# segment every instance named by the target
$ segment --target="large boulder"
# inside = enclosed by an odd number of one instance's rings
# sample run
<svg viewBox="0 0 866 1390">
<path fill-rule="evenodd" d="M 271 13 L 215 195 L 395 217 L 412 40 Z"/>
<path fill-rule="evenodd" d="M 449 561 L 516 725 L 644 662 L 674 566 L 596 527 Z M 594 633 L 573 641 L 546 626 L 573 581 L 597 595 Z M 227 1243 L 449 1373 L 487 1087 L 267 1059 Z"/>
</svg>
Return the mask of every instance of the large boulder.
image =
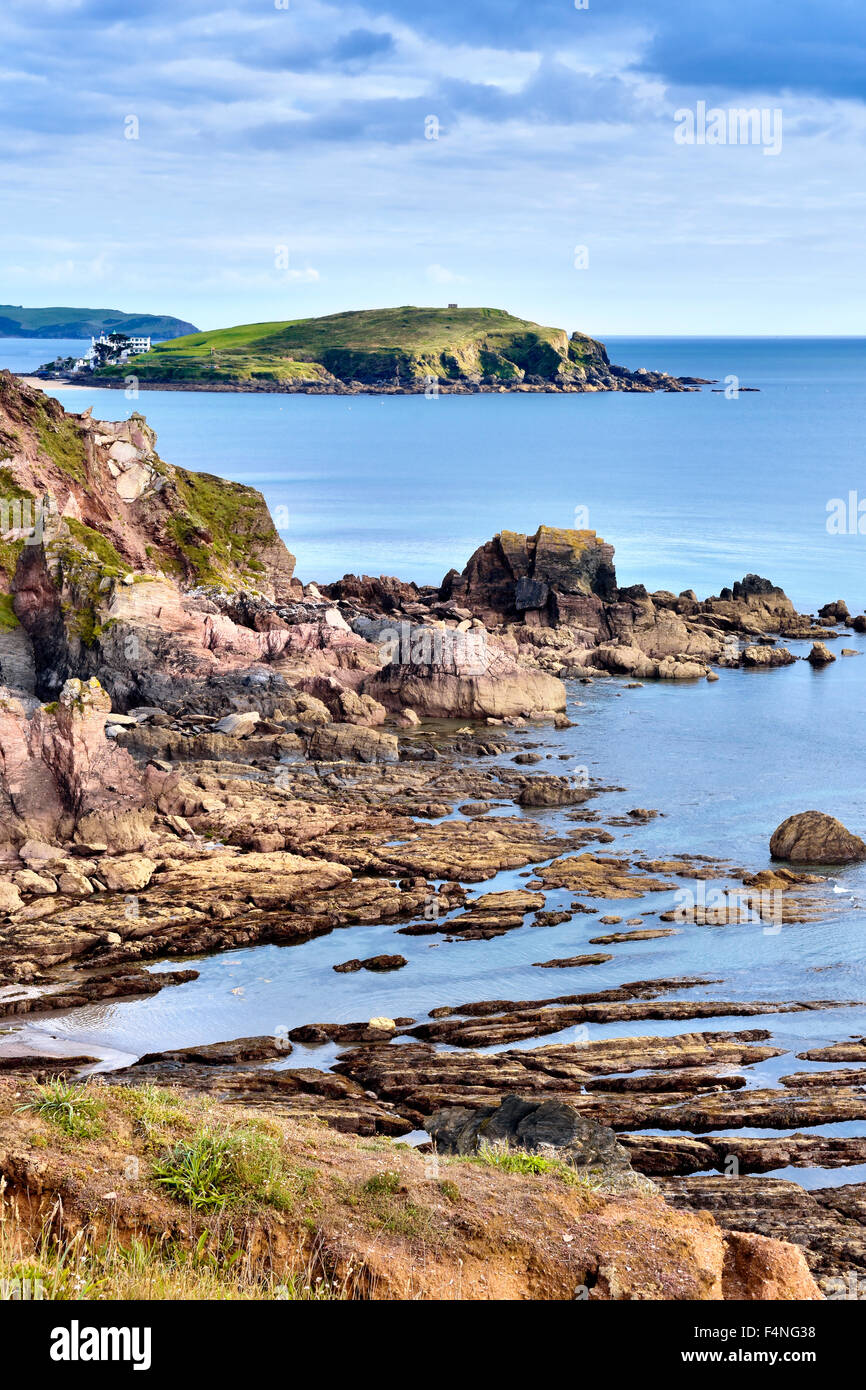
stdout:
<svg viewBox="0 0 866 1390">
<path fill-rule="evenodd" d="M 770 851 L 774 857 L 796 863 L 823 864 L 831 865 L 866 860 L 866 843 L 847 829 L 840 821 L 827 814 L 812 810 L 789 816 L 771 836 Z"/>
<path fill-rule="evenodd" d="M 393 763 L 398 761 L 399 752 L 397 739 L 395 735 L 375 729 L 347 724 L 331 723 L 317 727 L 310 742 L 308 755 L 312 760 L 333 761 L 351 760 L 367 763 Z"/>
<path fill-rule="evenodd" d="M 812 666 L 822 666 L 835 662 L 836 658 L 824 642 L 816 641 L 813 644 L 807 659 Z"/>
<path fill-rule="evenodd" d="M 743 667 L 753 669 L 772 669 L 792 664 L 797 660 L 786 647 L 775 647 L 753 644 L 745 647 L 739 659 Z"/>
<path fill-rule="evenodd" d="M 845 600 L 840 599 L 824 605 L 818 611 L 818 617 L 823 622 L 831 624 L 850 623 L 851 615 Z"/>
<path fill-rule="evenodd" d="M 540 1102 L 509 1095 L 498 1105 L 478 1108 L 450 1107 L 438 1111 L 426 1121 L 426 1128 L 441 1153 L 469 1155 L 484 1147 L 521 1149 L 531 1153 L 559 1159 L 585 1174 L 609 1191 L 653 1190 L 655 1184 L 632 1168 L 629 1157 L 612 1130 L 580 1115 L 573 1106 L 555 1099 Z"/>
<path fill-rule="evenodd" d="M 363 681 L 363 692 L 391 711 L 410 708 L 425 718 L 503 718 L 564 711 L 566 706 L 566 688 L 558 677 L 522 663 L 501 639 L 489 635 L 483 627 L 468 630 L 403 623 L 398 626 L 377 626 L 375 638 L 383 664 L 379 672 Z"/>
<path fill-rule="evenodd" d="M 517 798 L 517 804 L 526 807 L 559 806 L 581 804 L 592 795 L 590 791 L 573 783 L 570 778 L 543 774 L 527 780 Z"/>
<path fill-rule="evenodd" d="M 592 531 L 540 526 L 533 536 L 503 530 L 473 553 L 461 576 L 452 570 L 443 582 L 440 597 L 457 600 L 490 625 L 526 620 L 531 613 L 537 621 L 577 621 L 577 609 L 584 620 L 587 598 L 593 611 L 616 596 L 616 582 L 612 548 Z M 573 614 L 570 599 L 578 600 Z"/>
<path fill-rule="evenodd" d="M 425 718 L 465 718 L 469 719 L 527 717 L 535 713 L 546 714 L 563 712 L 566 707 L 566 691 L 562 680 L 539 670 L 518 668 L 500 675 L 462 676 L 451 673 L 433 672 L 428 675 L 408 667 L 390 667 L 365 685 L 366 690 L 388 708 L 400 710 L 407 706 Z"/>
</svg>

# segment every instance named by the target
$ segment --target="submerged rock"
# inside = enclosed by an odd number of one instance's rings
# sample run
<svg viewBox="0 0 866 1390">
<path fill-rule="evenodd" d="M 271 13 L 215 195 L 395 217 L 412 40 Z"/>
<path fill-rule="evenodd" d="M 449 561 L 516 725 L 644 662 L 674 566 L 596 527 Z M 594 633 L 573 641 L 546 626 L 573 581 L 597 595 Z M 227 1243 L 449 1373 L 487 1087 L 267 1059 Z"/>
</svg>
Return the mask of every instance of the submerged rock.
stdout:
<svg viewBox="0 0 866 1390">
<path fill-rule="evenodd" d="M 402 968 L 409 963 L 404 956 L 396 954 L 381 954 L 366 959 L 354 958 L 342 963 L 336 964 L 331 968 L 338 973 L 354 973 L 363 969 L 375 972 L 386 972 Z"/>
</svg>

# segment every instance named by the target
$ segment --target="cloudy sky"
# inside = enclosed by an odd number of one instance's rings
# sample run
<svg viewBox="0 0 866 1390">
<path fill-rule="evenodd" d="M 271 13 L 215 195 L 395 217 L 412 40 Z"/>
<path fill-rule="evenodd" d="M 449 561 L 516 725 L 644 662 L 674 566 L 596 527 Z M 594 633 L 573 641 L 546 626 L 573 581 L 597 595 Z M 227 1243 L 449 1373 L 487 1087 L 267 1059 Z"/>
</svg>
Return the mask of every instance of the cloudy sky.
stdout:
<svg viewBox="0 0 866 1390">
<path fill-rule="evenodd" d="M 1 300 L 30 305 L 71 304 L 171 313 L 206 327 L 391 304 L 491 304 L 537 320 L 596 333 L 863 333 L 864 229 L 866 222 L 866 27 L 861 0 L 762 0 L 736 8 L 726 0 L 591 0 L 579 10 L 572 0 L 361 0 L 339 4 L 305 0 L 4 0 L 0 95 L 2 149 Z M 755 108 L 781 112 L 782 150 L 768 155 L 761 144 L 677 142 L 675 114 L 702 103 L 712 109 Z"/>
</svg>

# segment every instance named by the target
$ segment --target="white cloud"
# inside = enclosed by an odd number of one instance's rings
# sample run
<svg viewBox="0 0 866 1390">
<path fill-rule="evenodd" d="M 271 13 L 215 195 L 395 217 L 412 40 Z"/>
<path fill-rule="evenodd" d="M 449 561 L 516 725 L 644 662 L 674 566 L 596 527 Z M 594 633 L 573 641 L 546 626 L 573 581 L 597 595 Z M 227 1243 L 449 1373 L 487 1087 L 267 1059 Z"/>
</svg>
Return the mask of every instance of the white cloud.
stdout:
<svg viewBox="0 0 866 1390">
<path fill-rule="evenodd" d="M 466 283 L 467 277 L 456 273 L 444 266 L 436 263 L 428 265 L 425 272 L 428 279 L 433 283 L 443 285 L 462 283 Z"/>
</svg>

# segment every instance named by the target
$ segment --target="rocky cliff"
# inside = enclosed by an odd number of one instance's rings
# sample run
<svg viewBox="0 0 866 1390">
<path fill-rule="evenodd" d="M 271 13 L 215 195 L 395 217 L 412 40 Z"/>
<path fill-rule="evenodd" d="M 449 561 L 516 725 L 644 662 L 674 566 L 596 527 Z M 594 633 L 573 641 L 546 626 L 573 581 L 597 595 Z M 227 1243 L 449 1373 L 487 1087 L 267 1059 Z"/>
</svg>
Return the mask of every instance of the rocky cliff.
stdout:
<svg viewBox="0 0 866 1390">
<path fill-rule="evenodd" d="M 191 623 L 183 609 L 184 596 L 211 585 L 225 593 L 250 592 L 268 601 L 285 599 L 301 589 L 293 580 L 294 560 L 280 539 L 260 492 L 230 481 L 173 467 L 158 456 L 155 434 L 140 414 L 115 424 L 65 412 L 57 401 L 25 386 L 7 372 L 0 374 L 0 587 L 3 619 L 0 654 L 6 683 L 25 686 L 31 668 L 34 687 L 48 699 L 68 677 L 114 670 L 118 689 L 135 663 L 146 664 L 146 655 L 131 627 L 151 627 L 156 645 L 144 643 L 156 662 L 166 655 L 156 633 Z M 31 643 L 35 664 L 25 649 L 25 638 Z"/>
</svg>

